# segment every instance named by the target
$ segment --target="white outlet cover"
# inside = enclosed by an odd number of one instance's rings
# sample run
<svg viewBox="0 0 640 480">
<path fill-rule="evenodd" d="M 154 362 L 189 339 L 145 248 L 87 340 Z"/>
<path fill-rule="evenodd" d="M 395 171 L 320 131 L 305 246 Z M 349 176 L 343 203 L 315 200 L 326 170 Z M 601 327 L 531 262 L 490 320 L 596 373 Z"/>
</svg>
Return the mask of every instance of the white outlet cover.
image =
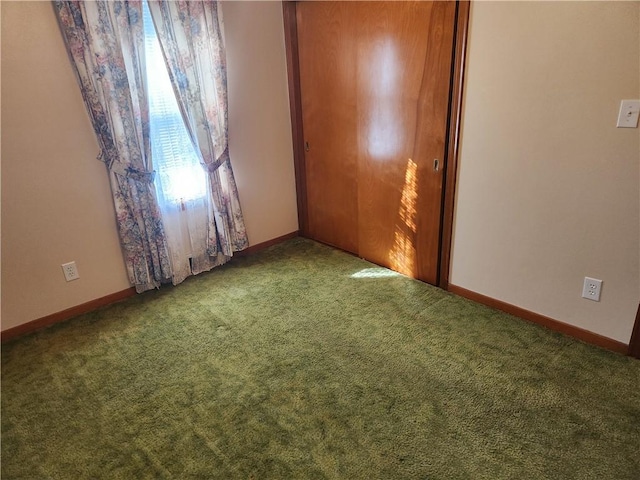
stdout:
<svg viewBox="0 0 640 480">
<path fill-rule="evenodd" d="M 640 114 L 640 100 L 622 100 L 621 102 L 617 124 L 617 128 L 636 128 L 638 125 L 638 121 Z"/>
<path fill-rule="evenodd" d="M 582 295 L 583 298 L 594 301 L 599 302 L 602 288 L 602 280 L 597 279 L 589 277 L 585 277 L 584 280 Z"/>
<path fill-rule="evenodd" d="M 65 278 L 67 282 L 78 279 L 79 278 L 79 274 L 75 262 L 69 262 L 61 265 Z"/>
</svg>

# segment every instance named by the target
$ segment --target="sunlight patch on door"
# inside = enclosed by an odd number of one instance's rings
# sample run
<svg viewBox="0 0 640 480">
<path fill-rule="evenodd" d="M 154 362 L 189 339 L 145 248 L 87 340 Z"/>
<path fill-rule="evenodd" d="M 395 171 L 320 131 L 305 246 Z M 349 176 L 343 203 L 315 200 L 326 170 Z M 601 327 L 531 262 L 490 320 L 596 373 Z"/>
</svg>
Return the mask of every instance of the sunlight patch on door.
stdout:
<svg viewBox="0 0 640 480">
<path fill-rule="evenodd" d="M 417 186 L 417 165 L 412 159 L 408 159 L 405 175 L 405 180 L 398 215 L 398 221 L 395 228 L 394 235 L 394 244 L 389 255 L 390 264 L 392 269 L 406 275 L 416 277 L 416 257 L 415 238 L 417 229 L 416 220 L 417 212 L 416 208 L 418 195 Z"/>
</svg>

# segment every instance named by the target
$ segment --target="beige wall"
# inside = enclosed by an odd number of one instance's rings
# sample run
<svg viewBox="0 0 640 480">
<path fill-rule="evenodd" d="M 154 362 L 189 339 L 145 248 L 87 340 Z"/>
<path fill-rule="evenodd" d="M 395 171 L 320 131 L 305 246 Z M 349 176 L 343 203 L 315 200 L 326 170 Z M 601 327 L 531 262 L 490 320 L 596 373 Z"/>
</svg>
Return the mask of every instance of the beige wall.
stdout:
<svg viewBox="0 0 640 480">
<path fill-rule="evenodd" d="M 640 180 L 640 130 L 615 128 L 620 99 L 640 98 L 640 2 L 477 2 L 472 7 L 451 278 L 451 283 L 623 342 L 628 343 L 640 295 Z M 604 280 L 601 302 L 597 303 L 580 298 L 584 275 Z"/>
<path fill-rule="evenodd" d="M 57 25 L 50 2 L 2 2 L 2 294 L 2 330 L 6 329 L 124 289 L 129 287 L 119 247 L 105 166 L 95 159 L 98 149 Z M 250 242 L 254 244 L 297 230 L 297 221 L 281 7 L 280 2 L 254 3 L 224 4 L 228 54 L 230 138 L 230 148 Z M 77 261 L 80 280 L 65 283 L 60 264 L 71 260 Z"/>
<path fill-rule="evenodd" d="M 228 65 L 229 120 L 230 152 L 238 185 L 250 243 L 255 244 L 298 230 L 292 142 L 282 12 L 282 4 L 278 1 L 223 1 L 223 8 Z"/>
<path fill-rule="evenodd" d="M 50 2 L 2 2 L 2 86 L 2 330 L 129 287 L 118 242 L 108 179 L 104 165 L 96 160 L 98 147 L 59 33 Z M 65 281 L 60 265 L 73 259 L 77 263 L 80 279 L 69 283 Z"/>
</svg>

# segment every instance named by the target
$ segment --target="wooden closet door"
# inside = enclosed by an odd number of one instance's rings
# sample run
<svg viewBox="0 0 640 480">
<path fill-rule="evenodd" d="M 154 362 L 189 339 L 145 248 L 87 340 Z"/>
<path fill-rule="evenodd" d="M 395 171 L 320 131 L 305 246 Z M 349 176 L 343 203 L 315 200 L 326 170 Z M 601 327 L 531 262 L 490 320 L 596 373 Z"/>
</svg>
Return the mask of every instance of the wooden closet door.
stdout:
<svg viewBox="0 0 640 480">
<path fill-rule="evenodd" d="M 311 238 L 358 254 L 358 131 L 356 65 L 357 12 L 343 2 L 330 1 L 326 2 L 302 2 L 298 4 L 298 18 L 300 71 L 302 102 L 308 212 L 308 233 Z"/>
<path fill-rule="evenodd" d="M 300 2 L 297 7 L 298 41 L 304 139 L 310 145 L 305 155 L 309 235 L 317 240 L 337 246 L 379 264 L 431 283 L 437 283 L 443 179 L 443 164 L 447 124 L 455 11 L 455 2 Z"/>
</svg>

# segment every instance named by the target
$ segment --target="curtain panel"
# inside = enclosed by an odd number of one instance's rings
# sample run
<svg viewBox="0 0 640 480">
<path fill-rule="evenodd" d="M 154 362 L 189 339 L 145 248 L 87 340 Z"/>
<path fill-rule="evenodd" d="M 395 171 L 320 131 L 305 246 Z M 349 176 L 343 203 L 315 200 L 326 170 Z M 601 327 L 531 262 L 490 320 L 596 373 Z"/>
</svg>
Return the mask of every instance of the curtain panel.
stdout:
<svg viewBox="0 0 640 480">
<path fill-rule="evenodd" d="M 208 0 L 174 1 L 149 0 L 149 6 L 168 67 L 171 80 L 191 138 L 204 168 L 208 172 L 210 191 L 210 200 L 208 204 L 208 224 L 207 253 L 219 263 L 226 261 L 233 253 L 249 247 L 236 184 L 230 162 L 228 143 L 228 118 L 226 64 L 223 23 L 219 2 Z"/>
<path fill-rule="evenodd" d="M 101 147 L 100 157 L 108 168 L 120 239 L 129 280 L 139 292 L 155 288 L 172 277 L 163 226 L 156 202 L 149 156 L 149 131 L 143 69 L 144 55 L 142 51 L 142 14 L 140 2 L 118 2 L 98 1 L 84 2 L 55 0 L 54 6 L 62 34 L 81 89 L 83 98 Z"/>
</svg>

